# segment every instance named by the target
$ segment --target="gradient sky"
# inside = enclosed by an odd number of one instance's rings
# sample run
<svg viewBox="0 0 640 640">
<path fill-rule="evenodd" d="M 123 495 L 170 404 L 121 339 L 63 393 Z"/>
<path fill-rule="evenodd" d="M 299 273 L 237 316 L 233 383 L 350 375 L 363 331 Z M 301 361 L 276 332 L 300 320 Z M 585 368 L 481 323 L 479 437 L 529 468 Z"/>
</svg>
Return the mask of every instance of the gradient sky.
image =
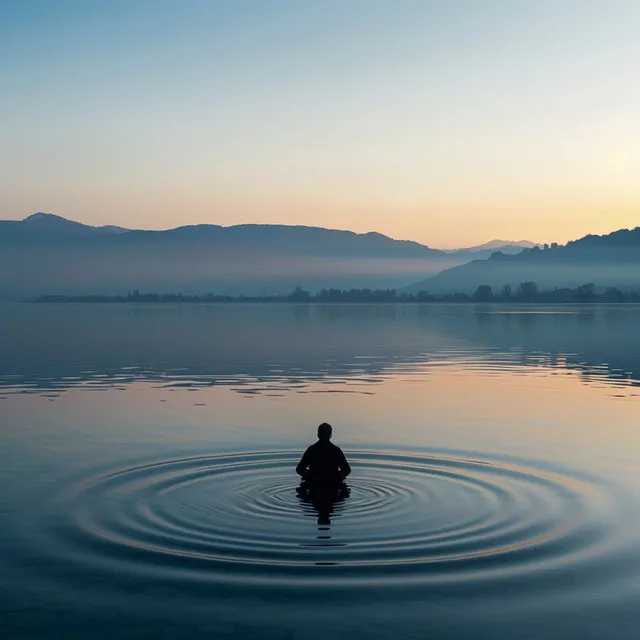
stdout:
<svg viewBox="0 0 640 640">
<path fill-rule="evenodd" d="M 245 222 L 303 224 L 384 233 L 437 246 L 463 246 L 495 238 L 558 241 L 640 225 L 640 3 L 636 0 L 121 0 L 0 0 L 0 218 L 18 219 L 36 211 L 49 211 L 90 224 L 113 224 L 142 228 L 165 228 L 194 223 L 236 224 Z"/>
</svg>

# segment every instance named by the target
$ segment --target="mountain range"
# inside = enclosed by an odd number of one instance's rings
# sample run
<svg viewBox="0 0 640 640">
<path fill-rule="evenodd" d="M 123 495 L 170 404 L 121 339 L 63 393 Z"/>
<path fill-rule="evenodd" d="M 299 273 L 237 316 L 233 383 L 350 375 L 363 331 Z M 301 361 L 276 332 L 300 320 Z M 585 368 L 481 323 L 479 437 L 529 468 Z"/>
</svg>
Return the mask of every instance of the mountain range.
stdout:
<svg viewBox="0 0 640 640">
<path fill-rule="evenodd" d="M 487 258 L 492 250 L 444 252 L 416 242 L 394 239 L 376 232 L 363 233 L 306 226 L 244 224 L 234 226 L 194 225 L 161 231 L 132 230 L 113 226 L 92 227 L 50 213 L 37 213 L 18 221 L 0 221 L 0 290 L 6 298 L 53 294 L 125 293 L 134 289 L 163 292 L 269 295 L 290 292 L 296 285 L 313 291 L 325 287 L 352 288 L 395 288 L 474 258 Z M 502 246 L 504 252 L 520 251 L 522 247 Z"/>
<path fill-rule="evenodd" d="M 522 281 L 536 281 L 541 289 L 575 287 L 590 281 L 600 287 L 615 286 L 626 290 L 640 288 L 640 229 L 620 230 L 604 236 L 589 235 L 563 245 L 534 245 L 526 240 L 502 245 L 501 240 L 454 251 L 442 251 L 416 242 L 394 239 L 376 232 L 363 233 L 306 226 L 245 224 L 232 226 L 192 225 L 161 231 L 134 230 L 115 226 L 88 226 L 50 213 L 37 213 L 18 221 L 0 220 L 0 298 L 21 298 L 42 295 L 122 294 L 136 289 L 161 293 L 259 295 L 284 294 L 299 286 L 314 292 L 322 288 L 395 288 L 409 292 L 427 291 L 432 294 L 473 293 L 479 285 L 488 285 L 497 291 L 507 284 L 514 288 Z"/>
</svg>

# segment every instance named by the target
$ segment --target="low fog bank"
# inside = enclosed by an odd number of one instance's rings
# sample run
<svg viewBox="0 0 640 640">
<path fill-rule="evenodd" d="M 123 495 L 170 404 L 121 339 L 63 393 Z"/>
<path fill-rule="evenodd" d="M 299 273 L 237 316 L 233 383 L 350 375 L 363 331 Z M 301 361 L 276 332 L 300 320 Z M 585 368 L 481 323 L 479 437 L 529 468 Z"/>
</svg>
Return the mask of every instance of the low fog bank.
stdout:
<svg viewBox="0 0 640 640">
<path fill-rule="evenodd" d="M 326 288 L 399 288 L 416 279 L 435 274 L 459 261 L 455 259 L 409 258 L 356 258 L 280 256 L 269 253 L 220 250 L 213 252 L 206 246 L 190 247 L 168 247 L 163 250 L 121 247 L 117 249 L 74 247 L 4 249 L 0 255 L 0 294 L 7 298 L 19 298 L 58 294 L 73 295 L 100 294 L 108 295 L 123 294 L 136 289 L 161 293 L 205 294 L 210 292 L 228 295 L 272 295 L 288 293 L 298 286 L 313 292 Z"/>
</svg>

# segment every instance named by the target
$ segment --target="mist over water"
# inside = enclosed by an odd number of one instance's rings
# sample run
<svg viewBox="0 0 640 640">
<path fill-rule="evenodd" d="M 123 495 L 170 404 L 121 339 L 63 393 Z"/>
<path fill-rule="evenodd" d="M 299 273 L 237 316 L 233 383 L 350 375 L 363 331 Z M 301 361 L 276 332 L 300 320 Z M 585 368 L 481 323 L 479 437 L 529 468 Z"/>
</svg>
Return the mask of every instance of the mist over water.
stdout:
<svg viewBox="0 0 640 640">
<path fill-rule="evenodd" d="M 635 638 L 640 577 L 640 522 L 638 413 L 640 405 L 640 308 L 635 306 L 363 305 L 5 305 L 0 307 L 0 410 L 2 414 L 0 468 L 0 564 L 0 617 L 9 637 L 196 637 L 317 638 L 332 637 L 535 638 Z M 343 448 L 353 468 L 346 489 L 325 514 L 299 492 L 294 468 L 320 421 L 334 424 L 334 441 Z"/>
</svg>

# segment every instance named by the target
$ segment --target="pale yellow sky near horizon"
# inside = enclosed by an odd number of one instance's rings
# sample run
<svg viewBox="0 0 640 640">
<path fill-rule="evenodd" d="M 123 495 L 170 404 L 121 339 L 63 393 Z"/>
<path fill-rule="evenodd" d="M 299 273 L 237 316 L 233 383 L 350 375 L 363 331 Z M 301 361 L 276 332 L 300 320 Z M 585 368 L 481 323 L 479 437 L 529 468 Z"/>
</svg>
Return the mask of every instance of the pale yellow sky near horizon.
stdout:
<svg viewBox="0 0 640 640">
<path fill-rule="evenodd" d="M 16 2 L 6 14 L 0 56 L 5 62 L 0 120 L 0 219 L 20 219 L 41 210 L 89 224 L 158 229 L 201 223 L 229 225 L 245 223 L 298 224 L 378 233 L 444 248 L 475 245 L 494 239 L 559 242 L 640 225 L 640 44 L 640 3 L 630 0 L 540 0 L 536 3 L 411 0 L 363 0 L 315 2 L 280 0 L 243 6 L 219 1 L 83 3 L 72 0 L 58 8 L 43 2 L 35 12 Z"/>
</svg>

